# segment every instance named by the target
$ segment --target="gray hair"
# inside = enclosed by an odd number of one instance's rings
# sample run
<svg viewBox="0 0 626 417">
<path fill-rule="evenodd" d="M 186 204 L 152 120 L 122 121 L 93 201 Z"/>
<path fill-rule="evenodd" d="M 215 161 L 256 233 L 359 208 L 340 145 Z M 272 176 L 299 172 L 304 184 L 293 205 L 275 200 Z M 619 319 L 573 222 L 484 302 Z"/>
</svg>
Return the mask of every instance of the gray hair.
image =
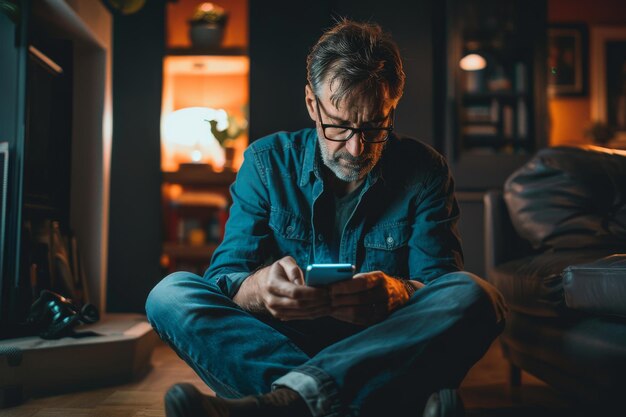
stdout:
<svg viewBox="0 0 626 417">
<path fill-rule="evenodd" d="M 382 87 L 387 87 L 391 99 L 397 100 L 402 96 L 405 80 L 405 76 L 399 51 L 396 44 L 386 32 L 377 24 L 355 22 L 347 19 L 343 19 L 330 29 L 324 33 L 311 50 L 307 58 L 307 79 L 315 94 L 319 95 L 322 83 L 328 81 L 334 90 L 329 100 L 336 106 L 348 94 L 357 90 L 361 89 L 379 94 Z"/>
</svg>

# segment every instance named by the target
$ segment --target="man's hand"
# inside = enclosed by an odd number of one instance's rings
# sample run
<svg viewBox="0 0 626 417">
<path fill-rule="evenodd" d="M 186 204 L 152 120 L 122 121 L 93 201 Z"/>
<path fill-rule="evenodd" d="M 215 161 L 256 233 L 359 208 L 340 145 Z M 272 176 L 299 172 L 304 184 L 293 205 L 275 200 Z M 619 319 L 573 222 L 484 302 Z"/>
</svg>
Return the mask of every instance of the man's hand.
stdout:
<svg viewBox="0 0 626 417">
<path fill-rule="evenodd" d="M 398 279 L 393 278 L 380 271 L 355 274 L 352 280 L 339 282 L 330 286 L 330 295 L 332 306 L 331 317 L 354 324 L 367 326 L 383 320 L 393 311 L 406 303 L 409 299 L 409 294 L 404 284 Z M 419 288 L 419 283 L 415 281 L 410 282 L 415 288 Z"/>
<path fill-rule="evenodd" d="M 287 256 L 256 272 L 245 280 L 233 300 L 247 311 L 256 312 L 266 311 L 279 320 L 312 319 L 329 315 L 331 311 L 330 300 L 328 289 L 322 288 L 305 287 L 303 273 L 292 257 Z"/>
</svg>

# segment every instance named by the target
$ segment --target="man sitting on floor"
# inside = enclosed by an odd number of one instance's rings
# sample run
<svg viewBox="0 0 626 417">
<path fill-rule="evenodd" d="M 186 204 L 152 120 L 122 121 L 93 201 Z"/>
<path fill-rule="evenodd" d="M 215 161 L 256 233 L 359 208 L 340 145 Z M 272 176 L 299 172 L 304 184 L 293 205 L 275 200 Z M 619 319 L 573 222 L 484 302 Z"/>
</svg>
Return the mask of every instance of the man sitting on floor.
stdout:
<svg viewBox="0 0 626 417">
<path fill-rule="evenodd" d="M 305 105 L 316 127 L 290 133 L 280 132 L 255 141 L 245 152 L 245 160 L 231 189 L 233 203 L 224 238 L 203 278 L 183 271 L 169 275 L 152 290 L 146 305 L 148 318 L 159 335 L 194 369 L 218 397 L 205 396 L 190 384 L 175 384 L 166 395 L 167 417 L 353 416 L 414 415 L 424 408 L 425 415 L 460 415 L 463 410 L 455 389 L 473 364 L 479 360 L 503 327 L 504 304 L 498 291 L 477 276 L 462 270 L 462 252 L 457 227 L 459 212 L 452 179 L 444 158 L 427 144 L 394 134 L 394 112 L 403 92 L 405 77 L 397 45 L 376 25 L 343 20 L 323 35 L 308 55 Z M 306 286 L 302 269 L 312 263 L 339 263 L 355 264 L 358 273 L 350 280 L 321 287 Z"/>
</svg>

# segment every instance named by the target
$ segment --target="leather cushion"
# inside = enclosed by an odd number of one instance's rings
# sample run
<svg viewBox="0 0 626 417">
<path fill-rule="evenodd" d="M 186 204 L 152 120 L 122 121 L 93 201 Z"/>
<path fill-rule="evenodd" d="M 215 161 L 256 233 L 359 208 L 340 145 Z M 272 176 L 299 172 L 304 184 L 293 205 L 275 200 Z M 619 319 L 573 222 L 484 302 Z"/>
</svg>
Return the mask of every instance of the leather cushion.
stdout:
<svg viewBox="0 0 626 417">
<path fill-rule="evenodd" d="M 585 147 L 555 147 L 541 150 L 526 164 L 510 176 L 505 183 L 504 196 L 512 222 L 519 235 L 529 241 L 535 249 L 573 249 L 611 247 L 621 247 L 626 249 L 626 152 L 589 146 Z"/>
<path fill-rule="evenodd" d="M 591 263 L 569 266 L 563 271 L 563 286 L 566 305 L 571 309 L 600 314 L 616 315 L 626 317 L 626 254 L 616 254 Z"/>
<path fill-rule="evenodd" d="M 535 316 L 551 317 L 573 315 L 572 311 L 567 308 L 564 297 L 562 272 L 567 267 L 574 264 L 582 264 L 589 263 L 614 253 L 614 251 L 603 249 L 595 250 L 568 250 L 548 252 L 533 256 L 525 257 L 501 264 L 487 271 L 487 278 L 502 294 L 512 310 Z"/>
</svg>

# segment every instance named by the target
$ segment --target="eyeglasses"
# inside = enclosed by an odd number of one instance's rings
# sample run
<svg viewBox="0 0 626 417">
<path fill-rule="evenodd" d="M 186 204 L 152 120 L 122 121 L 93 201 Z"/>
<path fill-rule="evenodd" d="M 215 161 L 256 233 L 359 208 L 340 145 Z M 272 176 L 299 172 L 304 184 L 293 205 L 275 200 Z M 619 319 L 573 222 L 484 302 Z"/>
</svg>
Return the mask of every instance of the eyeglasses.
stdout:
<svg viewBox="0 0 626 417">
<path fill-rule="evenodd" d="M 388 116 L 390 120 L 390 125 L 387 127 L 373 127 L 355 128 L 347 126 L 328 124 L 321 123 L 321 112 L 318 98 L 315 95 L 316 106 L 324 136 L 328 140 L 338 142 L 347 142 L 356 133 L 360 134 L 361 140 L 366 143 L 381 143 L 387 141 L 391 132 L 393 131 L 394 118 L 395 114 L 395 108 L 392 108 Z"/>
</svg>

